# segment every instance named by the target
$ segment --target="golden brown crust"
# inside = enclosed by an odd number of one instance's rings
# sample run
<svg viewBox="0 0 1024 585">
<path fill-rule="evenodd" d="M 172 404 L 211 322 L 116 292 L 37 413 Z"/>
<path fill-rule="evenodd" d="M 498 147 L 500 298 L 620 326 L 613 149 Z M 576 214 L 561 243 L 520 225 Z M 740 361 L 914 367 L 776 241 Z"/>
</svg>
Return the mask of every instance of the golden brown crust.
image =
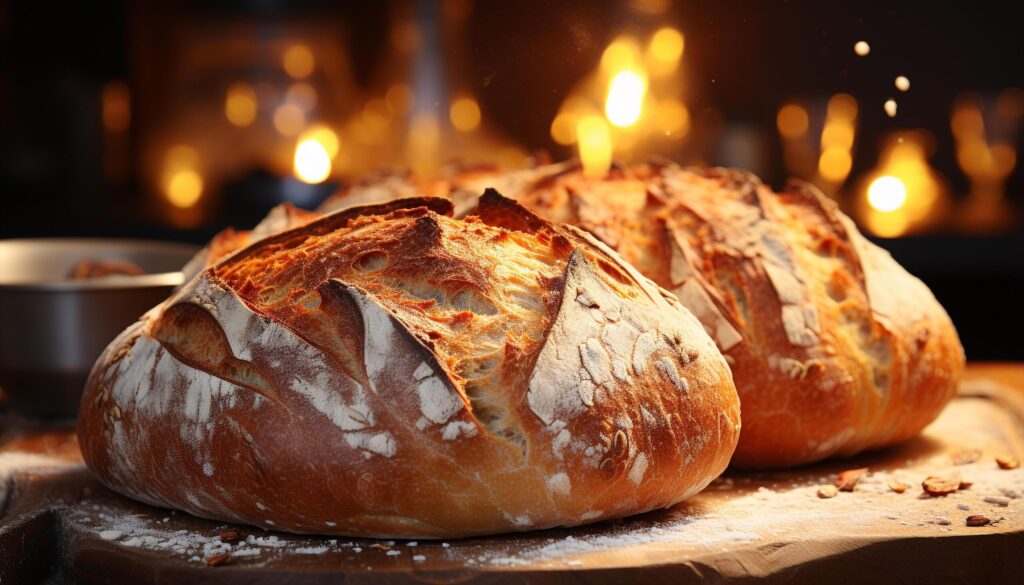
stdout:
<svg viewBox="0 0 1024 585">
<path fill-rule="evenodd" d="M 550 220 L 564 221 L 587 230 L 664 288 L 672 290 L 701 321 L 730 362 L 743 405 L 744 431 L 733 463 L 750 467 L 791 466 L 897 443 L 919 434 L 951 398 L 964 363 L 964 355 L 952 322 L 925 286 L 862 236 L 850 220 L 812 186 L 792 181 L 782 193 L 773 193 L 752 174 L 728 169 L 682 169 L 671 164 L 655 163 L 615 168 L 606 180 L 587 179 L 571 164 L 518 171 L 503 193 Z M 462 192 L 457 177 L 447 182 Z"/>
<path fill-rule="evenodd" d="M 78 431 L 84 459 L 106 485 L 129 496 L 203 516 L 292 531 L 399 537 L 448 537 L 579 524 L 668 506 L 698 491 L 725 468 L 739 435 L 739 407 L 728 366 L 698 322 L 676 302 L 589 235 L 543 221 L 515 203 L 489 193 L 473 217 L 453 220 L 448 200 L 425 198 L 346 210 L 257 242 L 221 260 L 119 337 L 96 363 L 83 399 Z"/>
</svg>

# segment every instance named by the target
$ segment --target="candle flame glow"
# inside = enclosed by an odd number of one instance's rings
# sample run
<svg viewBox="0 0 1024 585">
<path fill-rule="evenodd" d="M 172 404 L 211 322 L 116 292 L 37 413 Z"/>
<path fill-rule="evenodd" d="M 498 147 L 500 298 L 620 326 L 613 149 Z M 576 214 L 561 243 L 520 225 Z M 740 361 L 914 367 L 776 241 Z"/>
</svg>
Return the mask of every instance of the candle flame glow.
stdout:
<svg viewBox="0 0 1024 585">
<path fill-rule="evenodd" d="M 581 118 L 577 125 L 577 140 L 579 147 L 579 154 L 584 170 L 584 176 L 598 178 L 604 177 L 611 165 L 612 159 L 612 144 L 609 129 L 605 121 L 600 116 L 591 115 Z"/>
<path fill-rule="evenodd" d="M 870 185 L 867 193 L 868 201 L 872 208 L 882 212 L 891 212 L 901 208 L 906 202 L 906 197 L 907 193 L 905 184 L 899 178 L 892 176 L 883 176 L 874 180 Z"/>
<path fill-rule="evenodd" d="M 628 127 L 634 125 L 639 119 L 642 112 L 643 101 L 647 88 L 647 82 L 641 75 L 633 71 L 622 71 L 613 77 L 610 83 L 605 106 L 605 115 L 613 125 L 620 127 Z"/>
<path fill-rule="evenodd" d="M 324 182 L 331 175 L 331 158 L 325 146 L 315 138 L 306 138 L 299 141 L 294 154 L 294 175 L 300 180 L 309 184 L 316 184 Z"/>
</svg>

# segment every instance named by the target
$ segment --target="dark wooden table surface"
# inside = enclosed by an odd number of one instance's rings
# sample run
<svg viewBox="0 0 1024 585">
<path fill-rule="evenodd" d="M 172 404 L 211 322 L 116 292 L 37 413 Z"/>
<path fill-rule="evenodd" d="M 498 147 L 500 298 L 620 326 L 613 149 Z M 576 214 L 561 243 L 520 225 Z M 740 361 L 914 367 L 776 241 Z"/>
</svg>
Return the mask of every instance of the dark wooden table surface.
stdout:
<svg viewBox="0 0 1024 585">
<path fill-rule="evenodd" d="M 444 542 L 414 542 L 296 536 L 224 525 L 133 502 L 101 487 L 82 464 L 71 428 L 8 418 L 0 419 L 0 583 L 202 583 L 467 582 L 743 582 L 747 581 L 857 583 L 1024 582 L 1024 467 L 1005 471 L 996 464 L 996 456 L 1024 456 L 1024 364 L 973 364 L 969 368 L 956 399 L 922 437 L 896 448 L 794 470 L 754 473 L 729 472 L 696 497 L 672 509 L 588 527 Z M 920 486 L 927 475 L 958 473 L 971 487 L 943 497 L 931 497 Z M 826 499 L 818 497 L 818 487 L 832 482 L 840 470 L 869 467 L 855 490 Z M 991 522 L 968 527 L 969 516 L 982 516 Z M 904 493 L 893 492 L 890 483 L 910 486 Z"/>
</svg>

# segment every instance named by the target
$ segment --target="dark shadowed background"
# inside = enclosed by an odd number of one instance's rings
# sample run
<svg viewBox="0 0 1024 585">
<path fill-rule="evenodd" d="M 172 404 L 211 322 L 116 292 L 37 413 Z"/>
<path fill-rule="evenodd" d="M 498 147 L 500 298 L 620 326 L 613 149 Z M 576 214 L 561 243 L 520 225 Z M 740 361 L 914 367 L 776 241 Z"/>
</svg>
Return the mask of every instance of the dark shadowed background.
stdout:
<svg viewBox="0 0 1024 585">
<path fill-rule="evenodd" d="M 576 146 L 557 142 L 551 124 L 571 96 L 587 94 L 585 84 L 612 43 L 626 35 L 642 45 L 667 26 L 686 38 L 681 62 L 663 84 L 686 111 L 685 130 L 641 144 L 621 157 L 634 160 L 659 153 L 682 162 L 745 166 L 778 188 L 790 174 L 817 182 L 857 218 L 871 178 L 897 171 L 881 169 L 886 153 L 902 138 L 921 144 L 924 154 L 909 173 L 928 173 L 939 197 L 925 218 L 900 228 L 864 228 L 929 285 L 952 314 L 971 359 L 1024 359 L 1024 170 L 1018 156 L 1024 144 L 1024 11 L 1019 2 L 825 2 L 809 0 L 691 1 L 684 0 L 331 2 L 258 0 L 213 2 L 40 2 L 0 0 L 0 238 L 81 235 L 139 237 L 201 242 L 226 225 L 244 227 L 280 199 L 309 205 L 374 166 L 402 164 L 416 113 L 436 113 L 443 119 L 460 96 L 471 98 L 481 115 L 476 125 L 460 134 L 444 119 L 440 152 L 467 160 L 497 152 L 506 163 L 542 150 L 557 160 L 576 155 Z M 318 123 L 334 130 L 340 143 L 327 181 L 309 185 L 291 176 L 296 142 Z M 825 131 L 836 95 L 849 96 L 858 108 L 839 173 L 824 168 Z M 787 143 L 779 111 L 789 104 L 808 119 Z M 401 109 L 402 93 L 394 88 L 412 88 L 412 105 Z M 893 97 L 899 106 L 895 118 L 885 114 L 883 103 Z M 893 87 L 898 74 L 910 79 L 909 92 Z M 867 56 L 854 53 L 854 43 L 864 40 L 871 46 Z M 919 196 L 908 178 L 907 202 Z"/>
</svg>

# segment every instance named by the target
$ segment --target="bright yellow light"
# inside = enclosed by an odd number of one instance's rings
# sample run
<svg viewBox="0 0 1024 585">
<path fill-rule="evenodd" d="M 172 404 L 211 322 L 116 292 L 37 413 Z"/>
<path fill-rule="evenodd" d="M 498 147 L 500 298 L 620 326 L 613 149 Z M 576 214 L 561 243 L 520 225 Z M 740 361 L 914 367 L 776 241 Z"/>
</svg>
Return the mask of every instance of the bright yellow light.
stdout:
<svg viewBox="0 0 1024 585">
<path fill-rule="evenodd" d="M 880 212 L 870 209 L 865 219 L 866 219 L 867 226 L 871 232 L 879 236 L 887 238 L 891 238 L 899 236 L 906 232 L 909 227 L 910 221 L 905 213 L 897 212 L 892 213 Z"/>
<path fill-rule="evenodd" d="M 256 95 L 253 89 L 248 83 L 239 82 L 231 85 L 228 89 L 225 101 L 225 115 L 230 123 L 238 127 L 245 127 L 253 123 L 256 117 L 258 104 Z"/>
<path fill-rule="evenodd" d="M 312 73 L 315 67 L 315 58 L 311 49 L 305 45 L 298 44 L 288 47 L 283 55 L 282 61 L 282 65 L 286 73 L 293 78 L 300 79 L 307 77 Z"/>
<path fill-rule="evenodd" d="M 396 114 L 402 114 L 408 111 L 412 104 L 413 98 L 413 93 L 407 84 L 395 84 L 388 89 L 385 95 L 385 101 L 390 111 Z"/>
<path fill-rule="evenodd" d="M 186 208 L 191 207 L 197 203 L 202 193 L 203 187 L 203 181 L 200 175 L 195 171 L 191 169 L 181 169 L 172 172 L 167 183 L 166 194 L 169 201 L 175 206 L 181 208 Z"/>
<path fill-rule="evenodd" d="M 630 38 L 622 37 L 612 42 L 605 50 L 602 55 L 600 63 L 600 67 L 606 74 L 610 75 L 616 72 L 635 67 L 638 60 L 639 52 L 640 52 L 636 41 Z"/>
<path fill-rule="evenodd" d="M 476 129 L 480 125 L 481 119 L 481 112 L 478 104 L 472 97 L 463 97 L 454 101 L 451 105 L 449 115 L 453 126 L 458 130 L 464 132 L 469 132 Z"/>
<path fill-rule="evenodd" d="M 647 51 L 652 68 L 656 73 L 663 74 L 671 73 L 678 65 L 683 53 L 685 44 L 683 35 L 676 29 L 669 27 L 665 27 L 658 30 L 651 38 Z"/>
<path fill-rule="evenodd" d="M 851 123 L 828 120 L 823 129 L 821 139 L 821 144 L 824 150 L 831 147 L 840 147 L 847 150 L 851 149 L 855 138 L 855 131 L 854 127 Z"/>
<path fill-rule="evenodd" d="M 334 159 L 339 152 L 340 144 L 337 134 L 331 129 L 323 125 L 319 125 L 313 127 L 302 134 L 299 140 L 301 142 L 308 140 L 314 140 L 323 146 L 330 159 Z"/>
<path fill-rule="evenodd" d="M 570 145 L 576 142 L 576 128 L 577 116 L 567 112 L 560 112 L 553 120 L 550 128 L 550 132 L 553 140 L 560 145 Z"/>
<path fill-rule="evenodd" d="M 884 176 L 876 179 L 870 184 L 867 194 L 868 201 L 872 208 L 881 212 L 893 212 L 903 207 L 906 202 L 907 196 L 907 191 L 904 182 L 898 178 L 893 176 Z"/>
<path fill-rule="evenodd" d="M 318 97 L 315 89 L 311 84 L 304 82 L 299 82 L 290 86 L 286 93 L 285 97 L 286 101 L 295 105 L 307 112 L 314 108 L 317 102 Z"/>
<path fill-rule="evenodd" d="M 641 75 L 632 71 L 623 71 L 614 76 L 610 84 L 605 105 L 605 115 L 613 125 L 620 127 L 628 127 L 634 124 L 639 120 L 642 110 L 643 101 L 647 88 L 647 82 Z"/>
<path fill-rule="evenodd" d="M 797 104 L 789 104 L 782 107 L 779 111 L 777 117 L 777 127 L 780 135 L 788 139 L 796 139 L 805 135 L 808 129 L 809 123 L 809 119 L 807 111 L 801 106 Z"/>
<path fill-rule="evenodd" d="M 867 56 L 870 52 L 871 49 L 869 44 L 864 41 L 859 41 L 855 43 L 854 48 L 855 53 L 859 56 Z"/>
<path fill-rule="evenodd" d="M 584 175 L 588 177 L 600 178 L 606 175 L 612 161 L 612 145 L 609 129 L 605 121 L 600 116 L 590 115 L 579 120 L 577 127 L 577 139 L 580 157 L 584 170 Z"/>
<path fill-rule="evenodd" d="M 298 134 L 305 125 L 305 114 L 303 110 L 295 104 L 286 103 L 277 107 L 274 112 L 273 119 L 274 126 L 282 135 L 291 136 Z"/>
<path fill-rule="evenodd" d="M 671 99 L 659 101 L 657 105 L 655 124 L 658 130 L 669 135 L 684 136 L 689 133 L 690 125 L 690 115 L 688 109 L 679 100 Z"/>
<path fill-rule="evenodd" d="M 305 183 L 314 184 L 323 183 L 331 174 L 331 162 L 329 154 L 325 147 L 318 140 L 310 138 L 299 142 L 296 148 L 294 156 L 294 173 L 297 178 Z"/>
<path fill-rule="evenodd" d="M 852 166 L 852 159 L 848 150 L 841 147 L 828 147 L 820 154 L 818 169 L 821 176 L 830 182 L 835 183 L 842 182 L 848 175 Z"/>
</svg>

